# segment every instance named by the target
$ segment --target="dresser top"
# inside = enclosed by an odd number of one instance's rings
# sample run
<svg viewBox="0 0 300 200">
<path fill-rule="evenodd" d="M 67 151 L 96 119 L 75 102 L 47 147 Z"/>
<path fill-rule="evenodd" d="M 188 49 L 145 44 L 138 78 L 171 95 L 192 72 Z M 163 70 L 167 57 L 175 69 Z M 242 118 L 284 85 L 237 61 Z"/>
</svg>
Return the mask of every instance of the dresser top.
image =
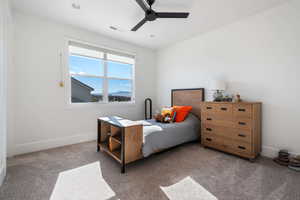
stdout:
<svg viewBox="0 0 300 200">
<path fill-rule="evenodd" d="M 262 102 L 249 102 L 245 101 L 239 102 L 214 102 L 210 101 L 212 102 L 208 101 L 203 102 L 202 103 L 217 104 L 238 104 L 242 105 L 253 104 L 262 104 Z"/>
</svg>

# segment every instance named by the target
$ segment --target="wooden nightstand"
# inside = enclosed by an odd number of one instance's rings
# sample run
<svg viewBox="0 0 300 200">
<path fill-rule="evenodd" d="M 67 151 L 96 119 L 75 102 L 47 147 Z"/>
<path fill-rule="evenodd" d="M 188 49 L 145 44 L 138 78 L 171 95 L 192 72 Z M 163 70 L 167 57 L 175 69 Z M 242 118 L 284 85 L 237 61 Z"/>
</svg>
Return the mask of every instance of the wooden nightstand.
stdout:
<svg viewBox="0 0 300 200">
<path fill-rule="evenodd" d="M 201 105 L 201 117 L 202 131 L 201 142 L 203 146 L 213 148 L 233 154 L 249 159 L 253 161 L 259 154 L 261 151 L 261 103 L 249 102 L 234 103 L 220 102 L 203 102 Z"/>
</svg>

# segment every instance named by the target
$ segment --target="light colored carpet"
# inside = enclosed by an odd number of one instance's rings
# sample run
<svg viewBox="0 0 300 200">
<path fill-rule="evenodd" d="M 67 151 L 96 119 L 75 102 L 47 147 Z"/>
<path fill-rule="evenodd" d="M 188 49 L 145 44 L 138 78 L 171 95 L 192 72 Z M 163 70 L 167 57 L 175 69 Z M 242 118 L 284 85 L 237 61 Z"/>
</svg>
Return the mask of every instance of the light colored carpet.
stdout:
<svg viewBox="0 0 300 200">
<path fill-rule="evenodd" d="M 8 160 L 8 173 L 4 184 L 0 189 L 0 200 L 50 200 L 75 200 L 96 199 L 121 200 L 139 200 L 192 199 L 200 199 L 205 196 L 212 199 L 229 200 L 300 200 L 300 173 L 292 171 L 285 167 L 279 166 L 269 159 L 260 158 L 254 163 L 220 152 L 200 147 L 197 143 L 184 145 L 166 152 L 158 154 L 129 165 L 125 174 L 120 174 L 120 165 L 114 160 L 105 154 L 96 152 L 96 142 L 91 142 L 18 156 Z"/>
</svg>

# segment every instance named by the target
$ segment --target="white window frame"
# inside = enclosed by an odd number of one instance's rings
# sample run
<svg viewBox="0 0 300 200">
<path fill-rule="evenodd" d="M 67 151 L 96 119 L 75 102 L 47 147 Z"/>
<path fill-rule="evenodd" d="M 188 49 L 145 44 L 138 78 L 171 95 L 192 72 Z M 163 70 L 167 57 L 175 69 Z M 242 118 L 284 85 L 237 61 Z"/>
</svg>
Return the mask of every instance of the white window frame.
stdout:
<svg viewBox="0 0 300 200">
<path fill-rule="evenodd" d="M 101 45 L 93 44 L 89 42 L 79 41 L 81 40 L 67 38 L 65 42 L 64 59 L 64 69 L 62 73 L 65 74 L 65 84 L 66 92 L 67 104 L 72 106 L 93 105 L 100 105 L 104 104 L 113 105 L 122 105 L 135 104 L 135 68 L 137 57 L 136 59 L 136 54 L 131 52 L 127 52 L 123 50 L 109 48 Z M 104 53 L 103 63 L 104 69 L 104 76 L 90 75 L 85 75 L 73 73 L 70 73 L 69 64 L 69 58 L 70 54 L 69 49 L 70 43 L 75 43 L 95 48 Z M 88 77 L 94 77 L 103 79 L 103 100 L 98 102 L 84 102 L 74 103 L 72 102 L 71 81 L 71 75 L 78 75 Z M 109 102 L 108 95 L 108 79 L 123 80 L 130 80 L 132 83 L 132 92 L 131 101 L 121 102 Z M 132 79 L 113 77 L 107 76 L 107 61 L 115 62 L 132 65 L 132 76 L 131 74 Z M 134 64 L 112 60 L 107 60 L 107 54 L 110 53 L 120 55 L 127 55 L 134 58 L 135 62 Z M 89 57 L 84 55 L 77 55 L 82 56 Z M 90 57 L 94 59 L 96 58 Z"/>
</svg>

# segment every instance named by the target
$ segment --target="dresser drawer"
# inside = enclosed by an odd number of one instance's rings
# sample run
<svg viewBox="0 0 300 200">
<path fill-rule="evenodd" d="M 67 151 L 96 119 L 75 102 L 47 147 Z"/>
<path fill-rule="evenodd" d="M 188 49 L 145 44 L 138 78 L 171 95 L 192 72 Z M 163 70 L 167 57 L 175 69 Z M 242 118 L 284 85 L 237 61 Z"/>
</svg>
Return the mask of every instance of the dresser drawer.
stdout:
<svg viewBox="0 0 300 200">
<path fill-rule="evenodd" d="M 242 154 L 246 154 L 248 155 L 252 153 L 252 148 L 250 144 L 248 143 L 240 142 L 232 140 L 224 140 L 223 143 L 224 148 L 228 149 L 229 150 L 234 153 L 235 152 L 241 153 Z"/>
<path fill-rule="evenodd" d="M 204 123 L 203 125 L 202 123 L 201 129 L 202 131 L 200 132 L 205 133 L 209 135 L 216 135 L 218 132 L 217 127 L 215 125 Z"/>
<path fill-rule="evenodd" d="M 202 104 L 201 107 L 201 112 L 203 113 L 208 113 L 206 112 L 211 113 L 218 111 L 217 110 L 217 105 L 212 103 L 204 103 L 206 104 Z"/>
<path fill-rule="evenodd" d="M 245 118 L 252 118 L 252 105 L 242 104 L 238 104 L 233 106 L 233 113 L 234 117 Z"/>
<path fill-rule="evenodd" d="M 253 129 L 252 128 L 252 119 L 242 118 L 238 118 L 240 119 L 235 119 L 234 122 L 234 127 L 238 129 L 249 130 Z"/>
<path fill-rule="evenodd" d="M 230 104 L 217 104 L 216 107 L 216 112 L 220 115 L 226 115 L 231 116 L 233 111 L 233 106 Z"/>
<path fill-rule="evenodd" d="M 243 142 L 250 143 L 252 142 L 252 132 L 249 130 L 238 129 L 226 127 L 223 127 L 210 124 L 203 124 L 201 130 L 202 128 L 202 133 L 205 133 L 206 135 L 213 136 L 219 136 L 234 140 Z"/>
<path fill-rule="evenodd" d="M 238 129 L 234 129 L 231 136 L 232 136 L 232 139 L 244 142 L 251 144 L 252 142 L 252 132 L 249 130 Z"/>
<path fill-rule="evenodd" d="M 223 141 L 220 137 L 216 136 L 208 135 L 210 134 L 203 133 L 202 136 L 202 144 L 206 145 L 206 146 L 218 148 L 219 146 L 219 148 L 222 147 Z"/>
<path fill-rule="evenodd" d="M 232 128 L 219 126 L 211 124 L 203 124 L 202 127 L 202 133 L 205 133 L 218 136 L 228 137 L 233 134 L 234 129 Z"/>
<path fill-rule="evenodd" d="M 204 124 L 208 124 L 221 126 L 226 127 L 233 127 L 233 125 L 234 125 L 232 120 L 232 116 L 225 116 L 219 115 L 212 113 L 202 113 L 201 119 L 201 123 Z"/>
</svg>

